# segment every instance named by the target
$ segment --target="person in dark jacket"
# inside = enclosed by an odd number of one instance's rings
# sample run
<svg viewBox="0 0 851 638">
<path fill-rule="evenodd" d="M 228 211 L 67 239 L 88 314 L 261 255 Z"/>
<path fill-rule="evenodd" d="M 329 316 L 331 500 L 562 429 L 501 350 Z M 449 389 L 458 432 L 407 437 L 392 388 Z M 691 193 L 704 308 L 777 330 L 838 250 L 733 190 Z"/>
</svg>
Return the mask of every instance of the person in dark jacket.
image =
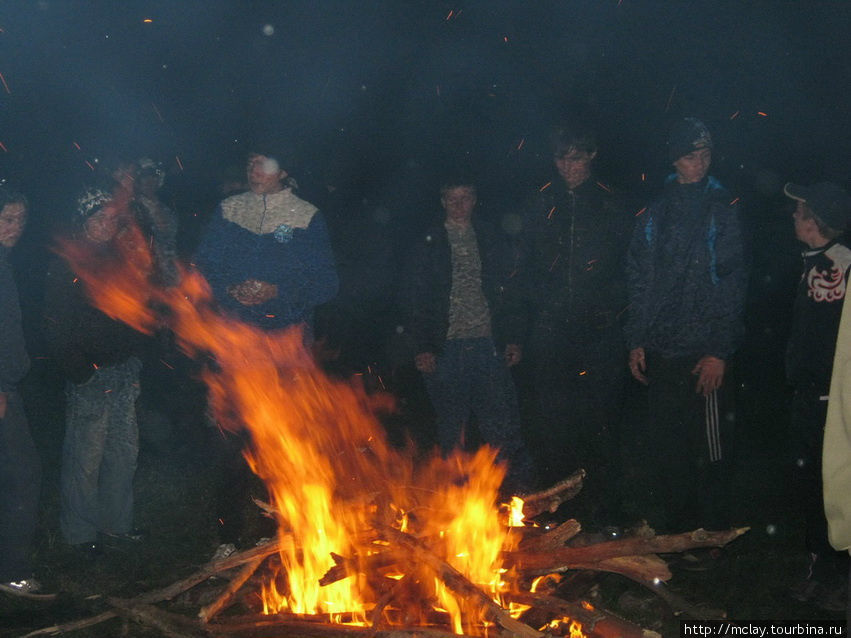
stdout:
<svg viewBox="0 0 851 638">
<path fill-rule="evenodd" d="M 466 179 L 447 181 L 441 188 L 441 203 L 445 214 L 443 223 L 429 228 L 414 248 L 411 257 L 411 278 L 408 294 L 411 334 L 416 347 L 415 365 L 422 375 L 436 415 L 438 442 L 444 453 L 462 445 L 465 428 L 474 414 L 483 441 L 500 449 L 500 457 L 509 463 L 504 492 L 521 492 L 531 487 L 532 468 L 520 430 L 516 392 L 509 368 L 520 361 L 522 354 L 516 313 L 505 298 L 504 286 L 510 264 L 505 244 L 491 226 L 474 214 L 477 201 L 475 186 Z"/>
<path fill-rule="evenodd" d="M 823 490 L 821 457 L 836 342 L 851 270 L 851 251 L 843 234 L 851 220 L 851 200 L 840 186 L 831 182 L 822 182 L 809 186 L 786 184 L 783 193 L 797 202 L 793 218 L 796 238 L 807 247 L 802 254 L 803 268 L 794 303 L 791 329 L 786 356 L 787 377 L 794 390 L 790 415 L 789 459 L 796 492 L 795 499 L 806 525 L 805 545 L 810 556 L 803 577 L 793 584 L 791 594 L 800 601 L 811 600 L 824 609 L 843 610 L 847 601 L 846 577 L 849 556 L 844 552 L 835 552 L 828 541 L 827 522 L 822 495 Z"/>
<path fill-rule="evenodd" d="M 551 142 L 555 174 L 551 182 L 542 187 L 526 205 L 523 231 L 520 240 L 520 269 L 515 281 L 526 291 L 531 328 L 527 351 L 532 367 L 533 396 L 537 414 L 535 432 L 538 469 L 544 473 L 549 484 L 559 480 L 581 467 L 589 472 L 586 486 L 602 517 L 613 510 L 617 430 L 621 417 L 624 390 L 626 353 L 620 320 L 627 304 L 623 271 L 626 249 L 633 220 L 619 197 L 593 176 L 592 164 L 598 152 L 594 135 L 587 129 L 563 127 L 555 129 Z"/>
<path fill-rule="evenodd" d="M 314 309 L 337 294 L 339 280 L 324 217 L 317 207 L 297 196 L 282 155 L 258 146 L 248 157 L 246 174 L 249 190 L 229 197 L 222 201 L 202 237 L 193 262 L 210 283 L 215 300 L 221 309 L 246 323 L 268 330 L 301 326 L 306 344 L 312 344 Z M 245 528 L 243 513 L 252 476 L 242 455 L 245 433 L 234 434 L 216 429 L 213 434 L 212 446 L 220 468 L 217 490 L 217 513 L 220 543 L 213 558 L 225 558 L 240 545 Z"/>
<path fill-rule="evenodd" d="M 630 306 L 626 330 L 631 375 L 640 382 L 649 385 L 649 420 L 643 469 L 651 476 L 650 490 L 660 517 L 654 522 L 666 529 L 716 528 L 728 525 L 724 491 L 733 413 L 725 407 L 727 365 L 745 331 L 742 317 L 747 275 L 739 218 L 730 193 L 708 174 L 713 149 L 711 135 L 701 120 L 686 118 L 674 125 L 668 141 L 669 157 L 676 171 L 667 181 L 663 194 L 638 217 L 628 254 L 627 267 Z"/>
<path fill-rule="evenodd" d="M 66 378 L 66 423 L 61 474 L 60 527 L 66 542 L 93 556 L 101 552 L 101 537 L 131 541 L 141 540 L 141 534 L 133 526 L 133 481 L 138 457 L 138 429 L 134 404 L 139 394 L 140 359 L 136 356 L 141 346 L 142 336 L 126 325 L 107 316 L 90 303 L 81 282 L 64 259 L 56 259 L 48 267 L 45 292 L 45 334 L 52 354 Z M 114 205 L 112 193 L 96 188 L 85 191 L 78 201 L 77 220 L 80 230 L 77 238 L 88 252 L 97 268 L 111 269 L 121 257 L 117 243 L 127 231 L 128 218 Z"/>
<path fill-rule="evenodd" d="M 26 223 L 28 203 L 23 195 L 0 188 L 0 482 L 3 486 L 0 502 L 0 590 L 15 595 L 28 596 L 39 593 L 41 585 L 33 576 L 30 554 L 37 518 L 38 501 L 41 483 L 41 462 L 30 432 L 17 385 L 29 370 L 30 362 L 25 346 L 17 289 L 8 258 L 10 252 L 22 235 Z"/>
</svg>

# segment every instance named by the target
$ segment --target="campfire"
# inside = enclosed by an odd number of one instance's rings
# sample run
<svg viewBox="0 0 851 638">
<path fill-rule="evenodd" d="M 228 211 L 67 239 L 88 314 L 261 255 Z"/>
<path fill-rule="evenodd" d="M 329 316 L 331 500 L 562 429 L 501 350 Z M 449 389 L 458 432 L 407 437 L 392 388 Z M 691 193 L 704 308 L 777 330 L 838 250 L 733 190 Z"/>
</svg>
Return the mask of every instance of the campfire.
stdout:
<svg viewBox="0 0 851 638">
<path fill-rule="evenodd" d="M 569 570 L 593 570 L 618 573 L 657 591 L 672 605 L 687 613 L 691 606 L 659 586 L 672 576 L 667 564 L 655 554 L 727 544 L 747 528 L 718 532 L 696 531 L 670 536 L 655 536 L 649 527 L 629 537 L 597 543 L 580 542 L 581 525 L 572 519 L 550 530 L 536 526 L 534 518 L 557 508 L 580 491 L 585 473 L 580 469 L 550 489 L 500 503 L 499 492 L 506 470 L 490 447 L 417 461 L 413 450 L 391 447 L 375 412 L 376 400 L 356 384 L 330 379 L 315 365 L 297 329 L 271 334 L 222 316 L 215 311 L 207 284 L 197 272 L 185 271 L 178 288 L 164 289 L 148 284 L 151 261 L 145 245 L 132 230 L 123 241 L 124 268 L 103 272 L 78 245 L 67 241 L 61 248 L 97 307 L 146 334 L 167 325 L 187 355 L 213 361 L 203 374 L 217 423 L 231 430 L 246 428 L 251 436 L 245 459 L 267 487 L 269 500 L 257 504 L 278 521 L 277 539 L 205 566 L 196 573 L 168 587 L 127 600 L 109 600 L 114 610 L 62 630 L 120 615 L 160 628 L 167 635 L 279 636 L 296 633 L 303 635 L 514 635 L 535 638 L 542 636 L 645 636 L 651 633 L 585 601 L 567 601 L 556 596 L 559 576 Z M 225 578 L 226 584 L 193 620 L 155 606 L 214 577 Z M 248 600 L 253 614 L 235 615 L 236 602 Z"/>
</svg>

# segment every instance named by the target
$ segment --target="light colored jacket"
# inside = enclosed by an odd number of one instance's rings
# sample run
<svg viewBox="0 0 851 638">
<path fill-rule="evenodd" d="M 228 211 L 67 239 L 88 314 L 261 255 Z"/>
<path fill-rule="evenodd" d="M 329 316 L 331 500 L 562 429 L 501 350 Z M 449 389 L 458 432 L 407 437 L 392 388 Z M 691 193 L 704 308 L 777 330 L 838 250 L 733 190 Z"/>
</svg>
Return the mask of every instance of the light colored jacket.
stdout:
<svg viewBox="0 0 851 638">
<path fill-rule="evenodd" d="M 827 417 L 824 436 L 823 463 L 824 501 L 830 543 L 836 550 L 848 550 L 851 546 L 851 303 L 844 303 L 837 339 L 832 373 Z"/>
</svg>

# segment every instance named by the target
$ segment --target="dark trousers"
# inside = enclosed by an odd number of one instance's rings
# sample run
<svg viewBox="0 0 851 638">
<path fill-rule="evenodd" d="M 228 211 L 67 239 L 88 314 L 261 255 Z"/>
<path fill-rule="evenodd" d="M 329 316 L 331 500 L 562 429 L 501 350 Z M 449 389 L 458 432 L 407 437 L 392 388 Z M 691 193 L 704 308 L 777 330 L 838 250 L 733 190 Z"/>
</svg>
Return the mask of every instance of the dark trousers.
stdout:
<svg viewBox="0 0 851 638">
<path fill-rule="evenodd" d="M 462 445 L 464 432 L 470 422 L 471 416 L 475 416 L 479 431 L 484 442 L 500 450 L 499 458 L 508 462 L 508 471 L 504 487 L 505 491 L 523 492 L 531 488 L 533 469 L 522 434 L 515 386 L 509 370 L 491 338 L 448 339 L 437 359 L 436 372 L 423 374 L 427 391 L 436 415 L 438 442 L 444 454 Z"/>
<path fill-rule="evenodd" d="M 532 369 L 532 420 L 535 426 L 530 436 L 538 470 L 545 485 L 550 486 L 580 468 L 586 469 L 587 475 L 580 501 L 587 497 L 602 518 L 609 518 L 617 507 L 618 444 L 627 372 L 625 352 L 619 330 L 615 327 L 583 332 L 572 329 L 570 323 L 558 324 L 540 322 L 533 333 L 528 353 Z"/>
<path fill-rule="evenodd" d="M 729 526 L 728 502 L 730 457 L 734 420 L 730 397 L 731 382 L 728 368 L 722 387 L 706 397 L 696 392 L 697 377 L 691 373 L 699 357 L 666 358 L 647 352 L 648 400 L 648 422 L 643 444 L 644 474 L 652 511 L 650 523 L 663 531 L 672 532 L 687 531 L 701 527 L 708 529 L 723 529 Z"/>
<path fill-rule="evenodd" d="M 15 391 L 7 393 L 7 410 L 4 418 L 0 420 L 0 483 L 3 487 L 0 493 L 0 582 L 7 582 L 31 578 L 30 552 L 37 519 L 38 501 L 41 482 L 41 462 L 29 430 L 20 395 Z"/>
<path fill-rule="evenodd" d="M 822 464 L 822 452 L 828 401 L 826 399 L 827 391 L 811 385 L 800 385 L 795 387 L 791 409 L 789 447 L 789 455 L 795 500 L 805 523 L 807 550 L 817 557 L 813 567 L 813 576 L 818 579 L 833 580 L 846 571 L 847 553 L 835 551 L 829 543 L 823 497 Z"/>
</svg>

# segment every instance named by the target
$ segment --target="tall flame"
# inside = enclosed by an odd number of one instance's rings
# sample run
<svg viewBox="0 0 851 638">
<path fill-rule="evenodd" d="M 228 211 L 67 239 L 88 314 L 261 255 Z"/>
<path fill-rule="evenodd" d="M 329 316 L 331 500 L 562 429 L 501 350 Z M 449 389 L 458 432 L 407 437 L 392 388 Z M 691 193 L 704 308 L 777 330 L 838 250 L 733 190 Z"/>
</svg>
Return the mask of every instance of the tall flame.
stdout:
<svg viewBox="0 0 851 638">
<path fill-rule="evenodd" d="M 438 455 L 415 467 L 413 451 L 392 448 L 371 408 L 370 399 L 358 385 L 331 380 L 314 364 L 298 328 L 268 333 L 217 313 L 206 281 L 196 271 L 184 271 L 179 286 L 165 289 L 148 284 L 151 260 L 137 231 L 131 227 L 117 244 L 122 258 L 107 268 L 92 258 L 85 243 L 62 241 L 58 251 L 70 262 L 94 304 L 108 315 L 149 334 L 163 322 L 172 329 L 181 348 L 192 357 L 209 357 L 216 362 L 203 373 L 216 419 L 224 428 L 249 430 L 250 443 L 244 454 L 253 471 L 264 480 L 279 523 L 279 535 L 290 538 L 279 555 L 285 572 L 280 592 L 273 581 L 262 592 L 267 613 L 283 610 L 305 614 L 351 612 L 362 619 L 376 603 L 375 582 L 362 570 L 323 588 L 318 581 L 335 564 L 332 553 L 359 562 L 385 549 L 366 533 L 378 520 L 429 540 L 429 546 L 463 574 L 497 598 L 501 586 L 500 553 L 508 541 L 507 528 L 501 524 L 495 502 L 506 468 L 496 461 L 496 451 L 485 447 L 473 454 L 456 451 L 446 459 Z M 427 595 L 449 611 L 455 632 L 482 633 L 480 611 L 435 584 Z M 433 581 L 433 575 L 413 574 L 420 588 Z M 414 565 L 403 565 L 406 570 L 422 569 Z"/>
</svg>

